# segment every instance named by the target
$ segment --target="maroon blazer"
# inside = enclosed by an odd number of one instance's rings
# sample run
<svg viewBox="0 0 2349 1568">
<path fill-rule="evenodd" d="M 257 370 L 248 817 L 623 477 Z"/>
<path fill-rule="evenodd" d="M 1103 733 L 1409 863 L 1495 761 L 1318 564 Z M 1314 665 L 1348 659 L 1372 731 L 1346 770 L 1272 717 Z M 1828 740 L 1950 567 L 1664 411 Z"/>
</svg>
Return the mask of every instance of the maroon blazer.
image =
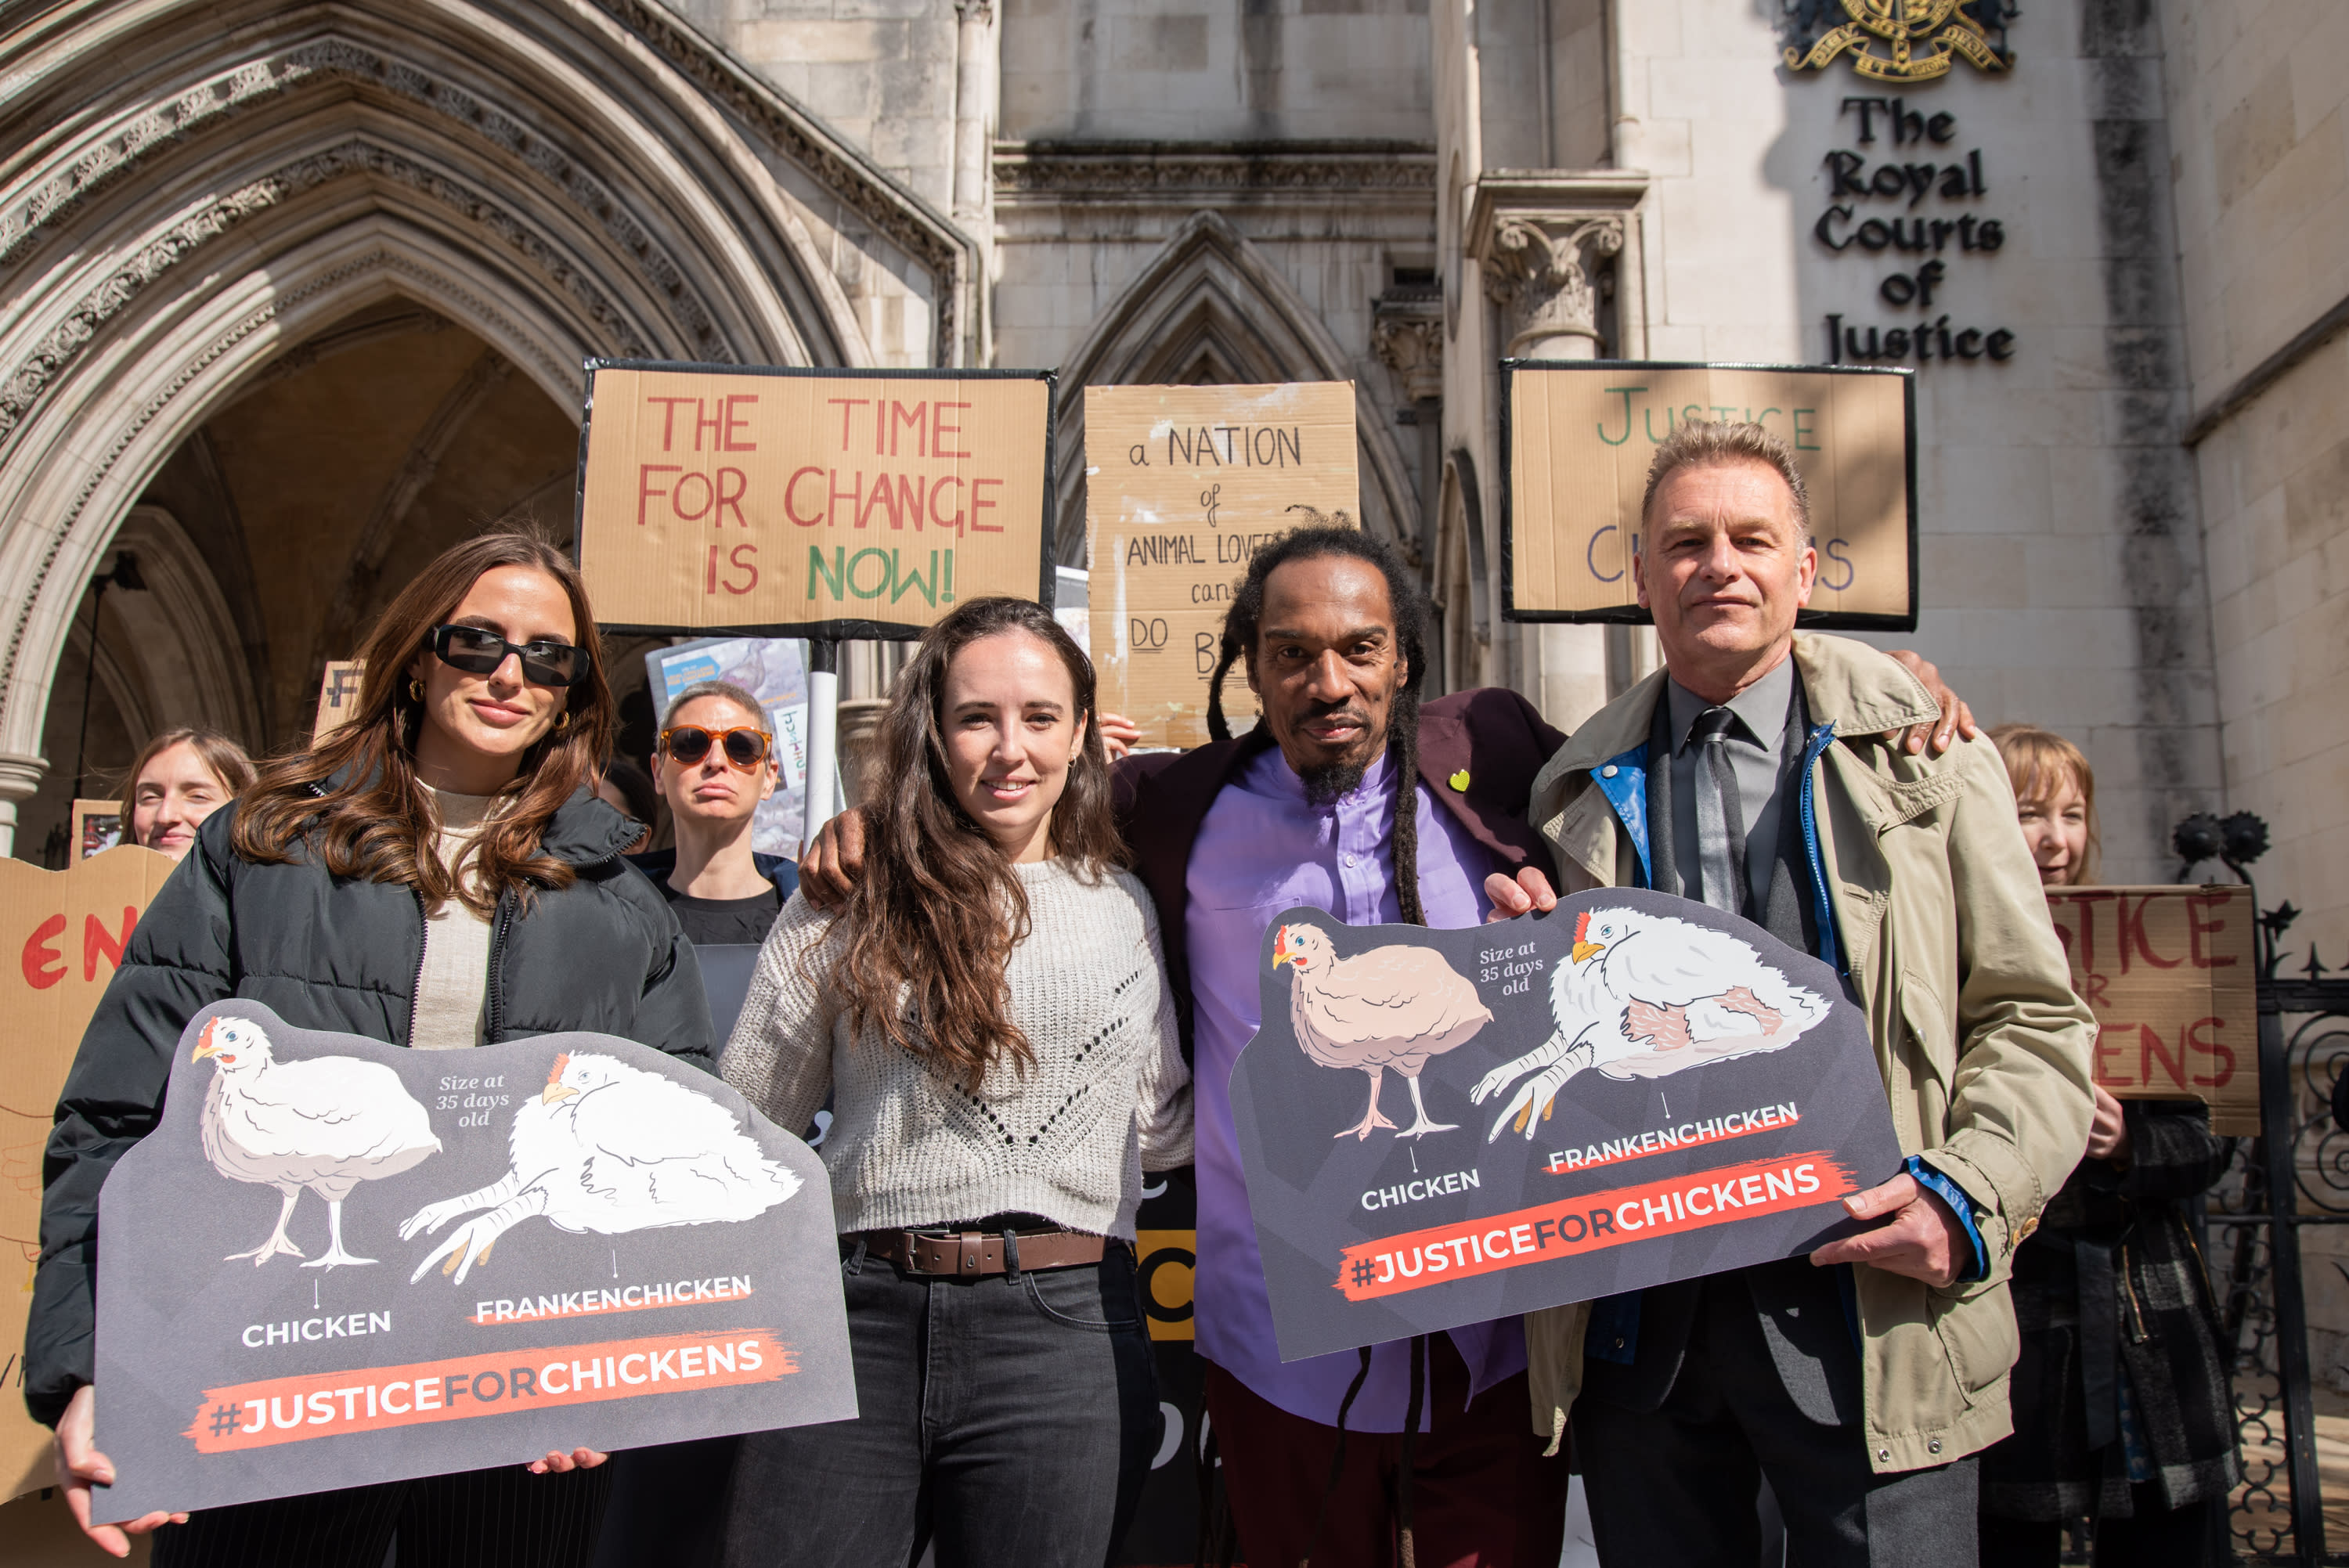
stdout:
<svg viewBox="0 0 2349 1568">
<path fill-rule="evenodd" d="M 1511 869 L 1539 859 L 1540 839 L 1526 815 L 1535 777 L 1565 740 L 1519 693 L 1504 688 L 1475 688 L 1428 701 L 1421 709 L 1418 759 L 1421 777 L 1471 835 Z M 1151 892 L 1157 911 L 1167 972 L 1178 1011 L 1186 1062 L 1192 1051 L 1192 1013 L 1187 959 L 1187 867 L 1198 832 L 1214 800 L 1244 763 L 1270 743 L 1261 727 L 1247 736 L 1185 752 L 1132 755 L 1114 769 L 1114 799 L 1121 830 L 1134 857 L 1134 871 Z M 1454 789 L 1449 780 L 1464 771 L 1465 789 Z"/>
</svg>

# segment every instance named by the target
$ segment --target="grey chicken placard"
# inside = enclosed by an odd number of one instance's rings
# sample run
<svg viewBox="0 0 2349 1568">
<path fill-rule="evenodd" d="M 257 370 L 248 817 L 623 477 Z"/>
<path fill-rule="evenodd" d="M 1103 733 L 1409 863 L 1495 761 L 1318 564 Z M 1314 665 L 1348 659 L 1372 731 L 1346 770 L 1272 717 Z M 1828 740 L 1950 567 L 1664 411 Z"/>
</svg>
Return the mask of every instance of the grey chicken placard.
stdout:
<svg viewBox="0 0 2349 1568">
<path fill-rule="evenodd" d="M 1899 1174 L 1903 1161 L 1865 1021 L 1830 967 L 1780 943 L 1758 925 L 1695 903 L 1641 889 L 1578 893 L 1551 913 L 1464 930 L 1343 925 L 1319 909 L 1291 909 L 1267 930 L 1260 961 L 1262 1025 L 1232 1069 L 1231 1104 L 1282 1357 L 1294 1360 L 1795 1255 L 1857 1229 L 1839 1200 Z"/>
<path fill-rule="evenodd" d="M 715 1077 L 639 1044 L 595 1033 L 553 1034 L 464 1051 L 424 1052 L 287 1025 L 265 1006 L 241 1000 L 212 1005 L 191 1020 L 176 1050 L 160 1124 L 117 1163 L 101 1193 L 96 1346 L 97 1437 L 119 1479 L 96 1494 L 93 1514 L 111 1520 L 512 1463 L 583 1446 L 606 1450 L 854 1418 L 856 1408 L 828 1182 L 818 1158 Z"/>
</svg>

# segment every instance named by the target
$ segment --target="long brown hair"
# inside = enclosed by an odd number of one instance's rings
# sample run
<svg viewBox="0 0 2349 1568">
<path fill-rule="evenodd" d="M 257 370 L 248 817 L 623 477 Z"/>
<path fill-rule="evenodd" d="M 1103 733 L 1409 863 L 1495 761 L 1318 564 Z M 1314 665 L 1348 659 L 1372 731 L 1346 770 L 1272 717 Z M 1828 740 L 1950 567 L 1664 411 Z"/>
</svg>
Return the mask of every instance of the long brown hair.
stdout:
<svg viewBox="0 0 2349 1568">
<path fill-rule="evenodd" d="M 897 678 L 880 725 L 882 794 L 866 807 L 865 869 L 843 911 L 849 936 L 831 979 L 848 1000 L 852 1029 L 875 1026 L 892 1042 L 976 1089 L 994 1063 L 1033 1064 L 1033 1047 L 1011 1019 L 1005 968 L 1014 946 L 1029 934 L 1030 911 L 1013 865 L 955 798 L 942 727 L 946 679 L 955 658 L 973 642 L 1021 632 L 1047 644 L 1070 672 L 1084 739 L 1050 819 L 1051 848 L 1090 879 L 1123 861 L 1124 852 L 1113 819 L 1108 761 L 1096 722 L 1094 672 L 1085 655 L 1046 610 L 1027 600 L 985 597 L 966 601 L 929 630 Z"/>
<path fill-rule="evenodd" d="M 543 540 L 515 532 L 493 532 L 454 545 L 430 562 L 385 610 L 358 652 L 364 669 L 357 711 L 348 722 L 311 748 L 267 761 L 239 810 L 233 843 L 243 858 L 262 863 L 288 861 L 296 840 L 305 841 L 333 875 L 412 885 L 433 909 L 455 897 L 486 916 L 504 892 L 565 887 L 574 879 L 572 867 L 540 851 L 544 829 L 611 747 L 616 718 L 598 633 L 581 579 L 566 556 Z M 470 892 L 442 864 L 435 847 L 437 816 L 414 768 L 414 746 L 424 717 L 422 701 L 411 695 L 409 667 L 425 649 L 430 628 L 448 621 L 481 575 L 505 566 L 542 572 L 562 586 L 574 614 L 576 644 L 591 656 L 587 677 L 566 690 L 568 724 L 550 730 L 525 752 L 518 777 L 502 792 L 512 802 L 482 828 L 472 858 L 479 882 Z"/>
<path fill-rule="evenodd" d="M 249 755 L 236 740 L 218 731 L 201 727 L 180 727 L 165 731 L 151 738 L 134 759 L 123 779 L 120 814 L 126 838 L 136 842 L 131 828 L 135 810 L 137 787 L 142 772 L 157 757 L 179 745 L 188 745 L 221 785 L 226 796 L 234 799 L 252 785 L 255 771 Z"/>
</svg>

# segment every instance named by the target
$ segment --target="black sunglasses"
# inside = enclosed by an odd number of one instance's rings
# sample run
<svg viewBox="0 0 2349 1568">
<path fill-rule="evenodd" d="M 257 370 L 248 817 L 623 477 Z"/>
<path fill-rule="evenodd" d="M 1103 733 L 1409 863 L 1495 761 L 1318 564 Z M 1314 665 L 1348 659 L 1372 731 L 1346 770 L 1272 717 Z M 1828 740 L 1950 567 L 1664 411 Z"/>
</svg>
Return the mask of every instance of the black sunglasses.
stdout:
<svg viewBox="0 0 2349 1568">
<path fill-rule="evenodd" d="M 442 662 L 466 674 L 486 676 L 494 674 L 510 655 L 519 655 L 523 673 L 530 683 L 544 686 L 569 687 L 586 678 L 593 665 L 588 650 L 573 645 L 543 640 L 520 645 L 510 643 L 498 632 L 482 627 L 446 624 L 431 629 L 427 645 Z"/>
</svg>

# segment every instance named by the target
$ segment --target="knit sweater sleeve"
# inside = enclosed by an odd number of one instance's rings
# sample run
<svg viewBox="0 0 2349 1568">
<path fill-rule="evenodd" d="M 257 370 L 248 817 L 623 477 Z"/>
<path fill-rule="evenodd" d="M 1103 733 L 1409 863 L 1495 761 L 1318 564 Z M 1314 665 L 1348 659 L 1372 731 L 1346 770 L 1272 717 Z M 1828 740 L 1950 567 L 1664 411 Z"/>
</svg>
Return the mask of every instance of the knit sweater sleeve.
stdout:
<svg viewBox="0 0 2349 1568">
<path fill-rule="evenodd" d="M 776 921 L 763 946 L 741 1012 L 722 1058 L 721 1075 L 771 1121 L 794 1134 L 808 1127 L 832 1089 L 833 1026 L 840 1005 L 834 988 L 826 982 L 843 939 L 832 914 L 815 909 L 796 891 Z"/>
<path fill-rule="evenodd" d="M 1172 987 L 1166 977 L 1161 933 L 1155 910 L 1146 896 L 1140 899 L 1153 964 L 1160 978 L 1158 1004 L 1154 1025 L 1155 1045 L 1145 1061 L 1138 1082 L 1138 1129 L 1140 1162 L 1146 1171 L 1173 1170 L 1190 1163 L 1194 1157 L 1194 1102 L 1189 1068 L 1185 1060 Z"/>
</svg>

